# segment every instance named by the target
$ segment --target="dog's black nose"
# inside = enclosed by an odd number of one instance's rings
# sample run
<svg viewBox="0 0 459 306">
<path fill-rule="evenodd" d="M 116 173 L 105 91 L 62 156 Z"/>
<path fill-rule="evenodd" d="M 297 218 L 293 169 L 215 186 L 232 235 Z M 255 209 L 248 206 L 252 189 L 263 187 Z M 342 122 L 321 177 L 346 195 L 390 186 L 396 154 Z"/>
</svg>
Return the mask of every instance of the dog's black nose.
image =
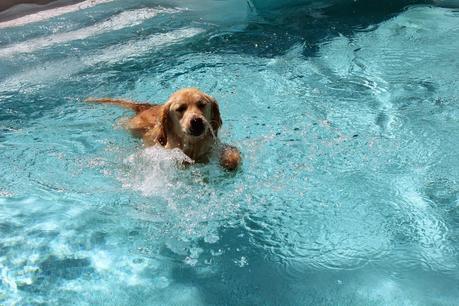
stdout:
<svg viewBox="0 0 459 306">
<path fill-rule="evenodd" d="M 193 136 L 197 136 L 201 135 L 204 131 L 205 127 L 202 118 L 196 117 L 197 118 L 193 118 L 190 122 L 190 132 Z"/>
</svg>

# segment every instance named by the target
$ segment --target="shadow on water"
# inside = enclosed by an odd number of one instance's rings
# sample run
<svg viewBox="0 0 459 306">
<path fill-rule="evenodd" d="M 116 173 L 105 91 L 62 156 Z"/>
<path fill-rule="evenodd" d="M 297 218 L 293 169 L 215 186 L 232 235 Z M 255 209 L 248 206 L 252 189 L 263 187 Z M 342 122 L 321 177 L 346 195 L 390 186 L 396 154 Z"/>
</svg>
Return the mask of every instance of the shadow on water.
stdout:
<svg viewBox="0 0 459 306">
<path fill-rule="evenodd" d="M 388 2 L 370 1 L 347 1 L 322 9 L 312 8 L 308 5 L 288 7 L 272 11 L 257 12 L 243 30 L 235 30 L 217 33 L 209 38 L 194 43 L 192 51 L 203 52 L 243 53 L 255 56 L 268 57 L 275 57 L 283 54 L 296 44 L 303 44 L 303 56 L 314 56 L 321 42 L 342 35 L 351 37 L 355 32 L 374 30 L 378 24 L 393 17 L 404 10 L 409 5 L 428 4 L 432 1 L 422 0 L 408 0 L 406 1 L 392 1 Z"/>
<path fill-rule="evenodd" d="M 174 259 L 176 263 L 171 275 L 175 282 L 198 288 L 203 303 L 207 305 L 365 305 L 388 305 L 392 304 L 406 305 L 414 303 L 427 304 L 435 303 L 436 297 L 442 297 L 442 305 L 454 305 L 455 296 L 451 293 L 458 289 L 454 276 L 448 277 L 441 273 L 416 268 L 402 272 L 370 264 L 356 269 L 316 269 L 287 258 L 281 258 L 271 253 L 268 246 L 264 249 L 251 243 L 252 236 L 242 226 L 230 228 L 221 228 L 220 233 L 220 240 L 213 244 L 201 243 L 196 246 L 204 251 L 199 257 L 199 263 L 193 266 L 184 263 L 184 257 L 165 250 L 165 255 Z"/>
<path fill-rule="evenodd" d="M 294 276 L 285 273 L 283 263 L 279 262 L 264 250 L 254 246 L 250 241 L 250 236 L 242 227 L 221 229 L 220 240 L 212 245 L 202 243 L 198 246 L 205 250 L 210 249 L 210 253 L 204 253 L 200 256 L 200 260 L 212 264 L 208 270 L 204 265 L 191 266 L 184 264 L 177 264 L 172 273 L 175 282 L 197 287 L 204 303 L 208 305 L 273 305 L 318 304 L 331 303 L 328 299 L 334 295 L 327 296 L 318 294 L 321 285 L 313 271 L 302 273 Z M 335 280 L 334 284 L 330 282 L 328 292 L 341 290 Z M 322 272 L 321 277 L 324 282 L 327 277 L 333 278 L 332 274 L 326 277 Z M 176 254 L 167 254 L 172 257 Z"/>
</svg>

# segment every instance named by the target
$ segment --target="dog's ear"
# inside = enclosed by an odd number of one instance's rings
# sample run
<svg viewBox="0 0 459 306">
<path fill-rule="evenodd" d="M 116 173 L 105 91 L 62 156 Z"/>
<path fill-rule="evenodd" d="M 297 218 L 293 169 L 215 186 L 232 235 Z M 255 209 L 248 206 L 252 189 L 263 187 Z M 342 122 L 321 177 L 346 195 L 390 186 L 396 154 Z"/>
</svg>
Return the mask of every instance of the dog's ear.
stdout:
<svg viewBox="0 0 459 306">
<path fill-rule="evenodd" d="M 216 100 L 212 97 L 210 97 L 211 99 L 211 113 L 212 111 L 211 120 L 211 125 L 215 133 L 217 133 L 218 129 L 222 126 L 222 121 L 219 109 L 219 107 Z"/>
<path fill-rule="evenodd" d="M 155 141 L 163 146 L 167 145 L 167 132 L 169 128 L 169 108 L 170 108 L 168 103 L 167 103 L 163 105 L 159 115 L 158 122 L 159 120 L 158 125 L 155 129 L 156 134 Z"/>
</svg>

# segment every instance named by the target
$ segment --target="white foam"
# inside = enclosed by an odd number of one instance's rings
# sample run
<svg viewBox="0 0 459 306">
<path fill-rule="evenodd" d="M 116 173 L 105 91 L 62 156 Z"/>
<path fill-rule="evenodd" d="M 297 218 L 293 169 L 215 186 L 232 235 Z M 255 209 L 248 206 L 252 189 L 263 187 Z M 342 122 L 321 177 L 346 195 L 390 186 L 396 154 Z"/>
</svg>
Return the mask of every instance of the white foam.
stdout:
<svg viewBox="0 0 459 306">
<path fill-rule="evenodd" d="M 107 20 L 90 26 L 73 31 L 55 34 L 50 36 L 37 38 L 9 46 L 0 50 L 0 57 L 4 57 L 11 56 L 18 53 L 30 53 L 43 48 L 49 47 L 53 45 L 65 43 L 71 41 L 87 39 L 92 36 L 100 35 L 108 32 L 115 31 L 140 24 L 144 21 L 153 17 L 160 13 L 170 13 L 177 12 L 177 10 L 171 9 L 161 9 L 145 8 L 136 10 L 126 11 L 114 16 Z"/>
<path fill-rule="evenodd" d="M 5 28 L 21 26 L 27 24 L 42 21 L 65 14 L 93 7 L 99 4 L 108 3 L 114 0 L 88 0 L 77 4 L 65 6 L 57 8 L 46 10 L 31 14 L 11 20 L 3 22 L 0 22 L 0 29 Z"/>
<path fill-rule="evenodd" d="M 145 195 L 161 194 L 167 188 L 171 175 L 173 175 L 176 170 L 176 165 L 185 162 L 192 163 L 193 161 L 180 150 L 176 149 L 169 150 L 158 146 L 153 146 L 145 149 L 132 155 L 125 160 L 125 163 L 130 169 L 128 176 L 122 179 L 124 186 L 141 192 Z"/>
</svg>

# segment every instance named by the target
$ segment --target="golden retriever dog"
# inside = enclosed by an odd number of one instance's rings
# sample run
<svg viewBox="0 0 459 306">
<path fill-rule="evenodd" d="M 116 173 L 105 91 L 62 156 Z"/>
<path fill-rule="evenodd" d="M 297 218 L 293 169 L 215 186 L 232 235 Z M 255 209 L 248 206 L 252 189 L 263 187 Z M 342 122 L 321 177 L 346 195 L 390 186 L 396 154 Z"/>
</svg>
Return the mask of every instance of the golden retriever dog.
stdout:
<svg viewBox="0 0 459 306">
<path fill-rule="evenodd" d="M 204 163 L 208 162 L 213 150 L 219 150 L 220 165 L 229 170 L 236 170 L 242 161 L 239 150 L 232 146 L 220 144 L 217 137 L 218 131 L 222 124 L 219 108 L 216 100 L 212 97 L 195 88 L 185 88 L 172 94 L 164 104 L 142 104 L 127 100 L 107 98 L 87 98 L 85 102 L 109 103 L 124 107 L 132 110 L 137 114 L 127 122 L 127 128 L 136 136 L 142 138 L 146 146 L 160 145 L 170 149 L 179 148 L 195 162 Z"/>
</svg>

